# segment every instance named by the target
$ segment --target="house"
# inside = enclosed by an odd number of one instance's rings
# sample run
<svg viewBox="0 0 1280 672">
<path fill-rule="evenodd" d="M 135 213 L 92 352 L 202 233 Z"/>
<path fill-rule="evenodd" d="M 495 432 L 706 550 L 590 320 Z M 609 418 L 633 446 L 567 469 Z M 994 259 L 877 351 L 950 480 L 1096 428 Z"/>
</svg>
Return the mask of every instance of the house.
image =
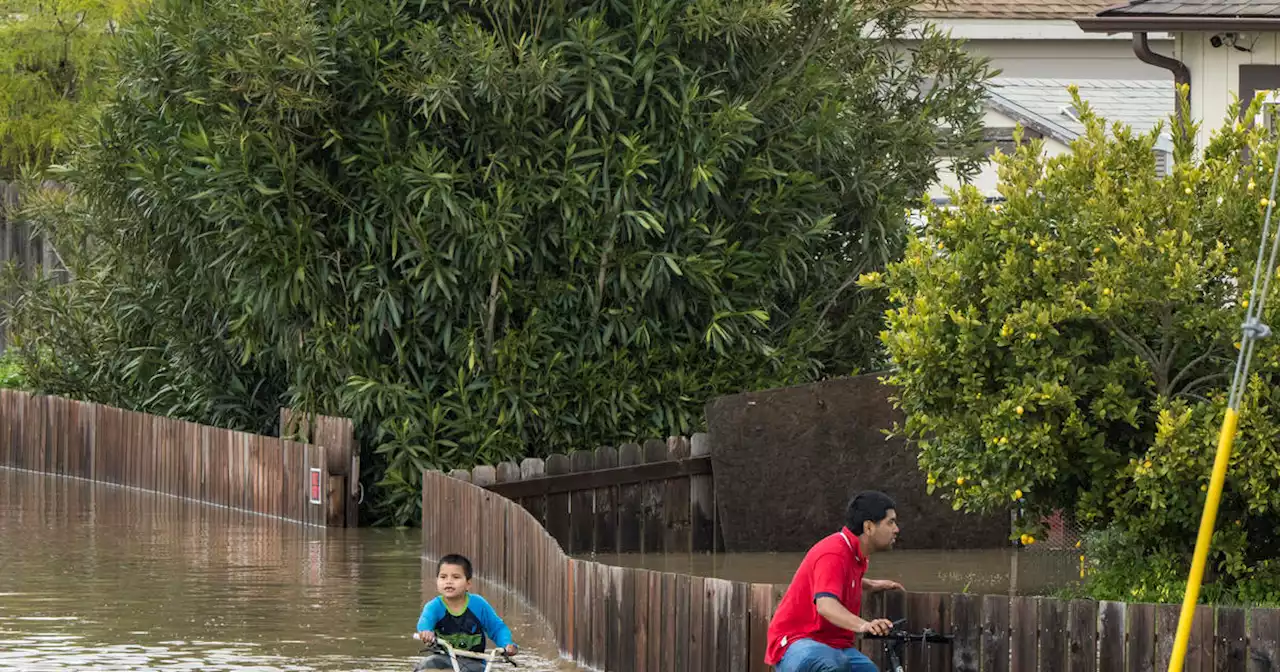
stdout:
<svg viewBox="0 0 1280 672">
<path fill-rule="evenodd" d="M 1081 29 L 1089 34 L 1130 35 L 1135 44 L 1154 33 L 1171 33 L 1174 37 L 1174 48 L 1170 58 L 1154 59 L 1154 64 L 1170 73 L 1176 81 L 1189 86 L 1190 113 L 1195 120 L 1202 122 L 1199 139 L 1202 146 L 1214 130 L 1230 118 L 1237 117 L 1259 91 L 1280 90 L 1280 2 L 1244 0 L 1130 0 L 1074 19 Z M 1233 93 L 1240 97 L 1242 108 L 1231 108 Z"/>
<path fill-rule="evenodd" d="M 985 113 L 986 137 L 992 150 L 1011 151 L 1014 125 L 1022 124 L 1025 138 L 1044 138 L 1044 151 L 1051 155 L 1063 153 L 1084 128 L 1071 114 L 1068 86 L 1075 83 L 1096 111 L 1107 120 L 1124 122 L 1140 131 L 1148 131 L 1157 121 L 1166 121 L 1175 112 L 1174 74 L 1159 66 L 1172 56 L 1175 44 L 1171 34 L 1157 31 L 1145 33 L 1138 44 L 1129 34 L 1084 30 L 1075 20 L 1105 10 L 1119 0 L 926 0 L 916 7 L 925 20 L 964 42 L 968 52 L 986 57 L 999 76 L 989 83 Z M 997 167 L 989 161 L 971 181 L 985 195 L 996 197 Z M 945 188 L 959 183 L 944 161 L 938 182 L 929 189 L 929 196 L 936 201 L 945 201 Z M 1167 160 L 1169 144 L 1158 147 L 1157 160 Z"/>
<path fill-rule="evenodd" d="M 1072 83 L 1078 87 L 1080 95 L 1101 116 L 1109 122 L 1121 122 L 1142 133 L 1148 132 L 1163 121 L 1164 127 L 1156 147 L 1157 170 L 1163 171 L 1170 161 L 1173 149 L 1168 120 L 1175 110 L 1175 91 L 1171 81 L 1144 79 L 1066 79 L 997 77 L 989 82 L 984 120 L 987 137 L 994 149 L 1007 153 L 1013 152 L 1013 131 L 1017 125 L 1022 125 L 1024 140 L 1043 139 L 1043 152 L 1050 157 L 1067 152 L 1071 142 L 1084 133 L 1084 126 L 1076 115 L 1068 88 Z M 988 198 L 997 198 L 997 166 L 990 161 L 980 174 L 969 181 Z M 951 172 L 943 171 L 940 181 L 929 192 L 935 203 L 947 200 L 945 188 L 958 186 L 958 180 Z"/>
<path fill-rule="evenodd" d="M 1127 35 L 1083 31 L 1074 19 L 1105 9 L 1118 0 L 925 0 L 916 7 L 923 19 L 956 38 L 963 39 L 969 52 L 987 57 L 1001 76 L 1024 78 L 1088 79 L 1172 79 L 1170 72 L 1149 66 L 1135 56 Z M 1147 38 L 1153 53 L 1167 56 L 1172 53 L 1174 43 L 1171 35 L 1153 33 Z"/>
</svg>

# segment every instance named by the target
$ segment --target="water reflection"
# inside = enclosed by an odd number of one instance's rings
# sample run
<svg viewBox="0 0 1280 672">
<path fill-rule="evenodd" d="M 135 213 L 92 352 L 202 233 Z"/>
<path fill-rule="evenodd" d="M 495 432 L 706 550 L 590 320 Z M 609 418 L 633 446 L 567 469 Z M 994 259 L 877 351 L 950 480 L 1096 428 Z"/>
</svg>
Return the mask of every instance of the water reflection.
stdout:
<svg viewBox="0 0 1280 672">
<path fill-rule="evenodd" d="M 432 565 L 423 571 L 418 530 L 323 530 L 106 485 L 0 469 L 0 669 L 43 670 L 410 670 L 419 646 L 410 638 L 423 602 L 434 594 Z M 541 671 L 578 669 L 558 659 L 547 627 L 517 599 L 481 583 L 476 588 L 500 610 L 522 647 L 521 668 Z"/>
</svg>

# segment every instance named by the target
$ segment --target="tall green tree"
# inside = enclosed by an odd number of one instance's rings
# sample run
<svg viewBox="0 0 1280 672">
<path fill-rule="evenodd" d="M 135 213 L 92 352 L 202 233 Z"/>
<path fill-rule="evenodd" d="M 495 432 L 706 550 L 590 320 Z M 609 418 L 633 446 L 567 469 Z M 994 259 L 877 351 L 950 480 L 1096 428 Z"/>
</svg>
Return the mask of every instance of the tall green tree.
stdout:
<svg viewBox="0 0 1280 672">
<path fill-rule="evenodd" d="M 106 47 L 134 3 L 127 0 L 0 0 L 0 179 L 11 179 L 25 169 L 43 169 L 68 149 L 83 120 L 91 115 L 108 87 L 102 76 L 108 53 Z"/>
<path fill-rule="evenodd" d="M 987 67 L 930 27 L 917 34 L 908 0 L 473 0 L 469 2 L 357 0 L 162 0 L 124 35 L 118 53 L 119 87 L 101 116 L 97 134 L 58 174 L 76 193 L 48 195 L 31 213 L 63 233 L 87 276 L 67 289 L 24 296 L 25 343 L 62 367 L 32 382 L 116 402 L 221 422 L 270 424 L 277 403 L 354 417 L 370 454 L 381 520 L 412 521 L 419 505 L 417 474 L 425 467 L 461 466 L 696 429 L 703 404 L 715 395 L 844 374 L 875 363 L 881 305 L 850 291 L 859 272 L 884 266 L 903 246 L 903 207 L 935 179 L 939 156 L 952 156 L 971 170 L 980 153 L 980 100 Z"/>
</svg>

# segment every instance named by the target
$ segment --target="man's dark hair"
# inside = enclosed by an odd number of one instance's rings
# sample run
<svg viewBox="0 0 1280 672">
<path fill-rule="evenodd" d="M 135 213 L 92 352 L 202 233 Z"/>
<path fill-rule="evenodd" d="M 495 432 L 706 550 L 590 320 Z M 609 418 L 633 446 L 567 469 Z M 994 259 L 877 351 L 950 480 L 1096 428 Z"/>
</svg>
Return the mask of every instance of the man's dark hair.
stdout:
<svg viewBox="0 0 1280 672">
<path fill-rule="evenodd" d="M 864 522 L 869 521 L 878 524 L 886 518 L 890 509 L 896 509 L 896 504 L 888 495 L 882 492 L 869 490 L 856 493 L 849 501 L 846 514 L 846 526 L 856 535 L 862 534 L 864 530 Z"/>
<path fill-rule="evenodd" d="M 465 578 L 469 580 L 472 579 L 473 573 L 472 565 L 469 559 L 464 556 L 457 554 L 449 554 L 444 556 L 439 560 L 437 568 L 437 574 L 439 574 L 440 568 L 447 564 L 462 567 Z"/>
</svg>

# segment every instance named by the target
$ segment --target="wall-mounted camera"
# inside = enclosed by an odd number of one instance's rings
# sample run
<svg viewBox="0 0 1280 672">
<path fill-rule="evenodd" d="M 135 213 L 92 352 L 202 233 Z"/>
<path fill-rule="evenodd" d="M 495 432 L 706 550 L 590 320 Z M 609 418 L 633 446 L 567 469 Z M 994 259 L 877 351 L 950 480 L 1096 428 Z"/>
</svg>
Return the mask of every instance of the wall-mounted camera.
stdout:
<svg viewBox="0 0 1280 672">
<path fill-rule="evenodd" d="M 1217 48 L 1228 45 L 1239 51 L 1246 52 L 1251 52 L 1251 48 L 1242 46 L 1238 42 L 1240 37 L 1238 33 L 1230 32 L 1214 34 L 1210 39 L 1210 43 L 1212 47 Z"/>
</svg>

